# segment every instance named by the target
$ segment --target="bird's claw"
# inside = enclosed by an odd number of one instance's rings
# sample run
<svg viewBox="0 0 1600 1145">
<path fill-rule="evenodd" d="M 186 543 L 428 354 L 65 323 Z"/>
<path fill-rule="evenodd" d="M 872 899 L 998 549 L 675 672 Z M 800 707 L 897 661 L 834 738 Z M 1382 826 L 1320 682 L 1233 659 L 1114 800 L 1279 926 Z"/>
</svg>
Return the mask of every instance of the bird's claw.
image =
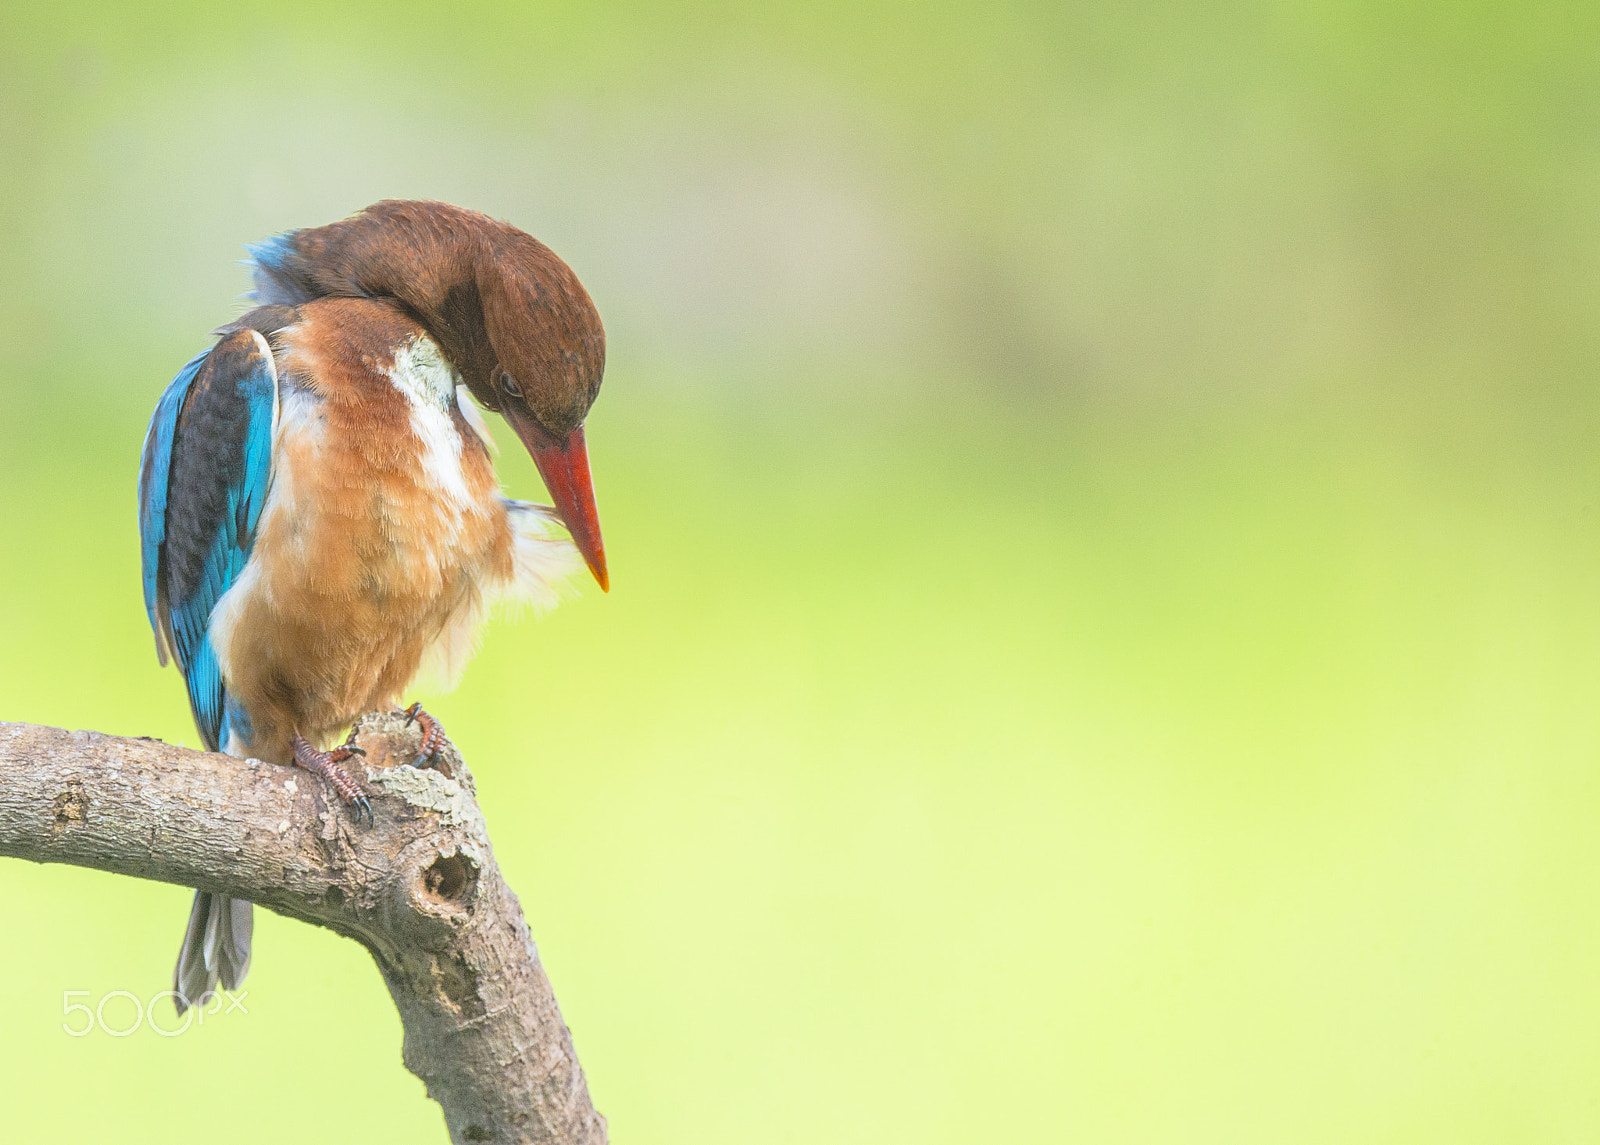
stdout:
<svg viewBox="0 0 1600 1145">
<path fill-rule="evenodd" d="M 420 768 L 437 758 L 444 736 L 442 727 L 437 719 L 423 709 L 421 703 L 417 702 L 404 709 L 405 723 L 407 727 L 415 723 L 421 727 L 422 735 L 419 747 L 419 754 L 412 766 Z"/>
<path fill-rule="evenodd" d="M 365 757 L 366 752 L 349 741 L 329 751 L 322 751 L 314 747 L 301 736 L 296 735 L 293 742 L 294 762 L 299 766 L 320 776 L 328 782 L 347 806 L 354 806 L 357 824 L 365 812 L 369 828 L 375 827 L 375 818 L 369 799 L 359 784 L 339 763 L 358 755 Z"/>
</svg>

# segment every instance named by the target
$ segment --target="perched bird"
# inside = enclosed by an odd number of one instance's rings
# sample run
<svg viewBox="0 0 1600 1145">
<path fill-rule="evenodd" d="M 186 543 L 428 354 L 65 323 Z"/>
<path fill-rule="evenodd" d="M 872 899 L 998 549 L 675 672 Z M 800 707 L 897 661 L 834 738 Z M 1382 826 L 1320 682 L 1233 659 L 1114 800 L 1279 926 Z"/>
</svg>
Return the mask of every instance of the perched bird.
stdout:
<svg viewBox="0 0 1600 1145">
<path fill-rule="evenodd" d="M 200 737 L 208 749 L 305 768 L 322 776 L 359 818 L 373 814 L 361 784 L 342 765 L 360 751 L 350 743 L 329 748 L 338 733 L 365 711 L 395 707 L 427 661 L 453 684 L 488 606 L 510 598 L 550 606 L 581 555 L 603 590 L 609 585 L 582 426 L 604 374 L 604 332 L 594 304 L 570 268 L 543 244 L 506 223 L 441 202 L 383 201 L 340 223 L 278 235 L 251 246 L 256 308 L 216 332 L 219 341 L 185 365 L 158 401 L 144 444 L 138 489 L 144 596 L 161 664 L 172 658 L 182 672 Z M 241 982 L 250 964 L 251 903 L 197 891 L 174 975 L 179 1009 Z M 480 406 L 504 416 L 531 454 L 555 503 L 555 508 L 500 497 Z M 407 712 L 423 725 L 425 753 L 437 745 L 438 724 L 415 704 Z"/>
</svg>

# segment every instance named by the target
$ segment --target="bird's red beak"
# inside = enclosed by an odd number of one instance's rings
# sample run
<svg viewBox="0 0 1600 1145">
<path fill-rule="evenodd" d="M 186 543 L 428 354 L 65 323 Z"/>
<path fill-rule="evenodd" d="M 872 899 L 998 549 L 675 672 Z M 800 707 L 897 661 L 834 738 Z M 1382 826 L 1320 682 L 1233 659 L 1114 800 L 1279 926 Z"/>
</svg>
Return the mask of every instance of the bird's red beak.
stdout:
<svg viewBox="0 0 1600 1145">
<path fill-rule="evenodd" d="M 535 461 L 548 490 L 574 542 L 603 591 L 610 591 L 602 537 L 595 502 L 583 426 L 573 429 L 563 441 L 556 440 L 532 419 L 507 415 L 509 421 Z"/>
</svg>

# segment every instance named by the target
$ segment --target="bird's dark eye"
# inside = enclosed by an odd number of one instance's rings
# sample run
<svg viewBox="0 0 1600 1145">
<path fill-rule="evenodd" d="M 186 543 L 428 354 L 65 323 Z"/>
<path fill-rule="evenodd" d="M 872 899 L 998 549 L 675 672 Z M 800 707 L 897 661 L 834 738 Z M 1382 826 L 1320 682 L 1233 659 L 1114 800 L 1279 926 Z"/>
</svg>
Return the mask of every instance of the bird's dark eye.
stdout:
<svg viewBox="0 0 1600 1145">
<path fill-rule="evenodd" d="M 503 371 L 500 375 L 499 381 L 501 389 L 507 394 L 516 397 L 521 397 L 523 392 L 519 384 L 512 378 L 508 372 Z"/>
</svg>

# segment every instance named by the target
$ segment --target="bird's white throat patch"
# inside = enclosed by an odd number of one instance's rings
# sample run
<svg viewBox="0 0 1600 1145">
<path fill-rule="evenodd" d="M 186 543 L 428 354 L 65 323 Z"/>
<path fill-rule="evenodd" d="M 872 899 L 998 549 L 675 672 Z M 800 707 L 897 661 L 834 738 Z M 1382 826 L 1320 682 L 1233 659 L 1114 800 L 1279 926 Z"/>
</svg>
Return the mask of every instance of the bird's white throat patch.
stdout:
<svg viewBox="0 0 1600 1145">
<path fill-rule="evenodd" d="M 465 382 L 460 373 L 443 355 L 436 343 L 426 335 L 420 334 L 397 349 L 388 375 L 397 388 L 411 398 L 447 410 L 456 399 L 456 388 Z"/>
<path fill-rule="evenodd" d="M 413 430 L 421 445 L 419 458 L 434 486 L 457 512 L 471 506 L 472 499 L 462 467 L 462 439 L 453 416 L 456 409 L 458 387 L 464 385 L 460 373 L 443 356 L 436 343 L 425 335 L 419 335 L 397 350 L 387 375 L 398 390 L 406 396 L 411 406 L 410 419 Z"/>
</svg>

